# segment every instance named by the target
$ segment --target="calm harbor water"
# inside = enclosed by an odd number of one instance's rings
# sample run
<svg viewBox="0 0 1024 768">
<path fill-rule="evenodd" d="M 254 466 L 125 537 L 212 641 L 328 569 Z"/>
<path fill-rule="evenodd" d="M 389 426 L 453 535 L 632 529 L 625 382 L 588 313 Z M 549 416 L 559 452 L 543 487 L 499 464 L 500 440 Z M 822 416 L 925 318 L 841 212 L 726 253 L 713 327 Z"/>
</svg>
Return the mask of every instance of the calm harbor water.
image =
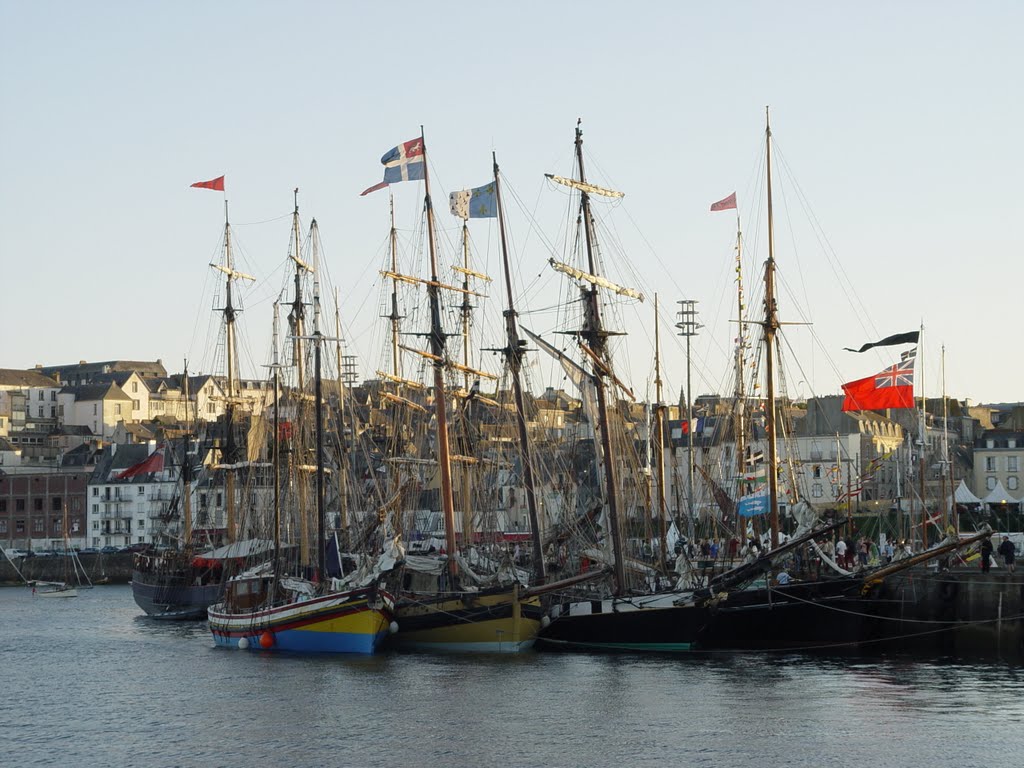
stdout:
<svg viewBox="0 0 1024 768">
<path fill-rule="evenodd" d="M 204 623 L 166 624 L 144 618 L 133 602 L 129 586 L 98 587 L 73 600 L 34 599 L 26 588 L 0 589 L 0 764 L 86 766 L 473 766 L 711 766 L 1018 766 L 1024 761 L 1024 668 L 997 663 L 971 665 L 946 661 L 827 659 L 791 655 L 766 658 L 750 655 L 670 657 L 528 654 L 515 658 L 383 654 L 370 658 L 293 658 L 215 649 Z"/>
</svg>

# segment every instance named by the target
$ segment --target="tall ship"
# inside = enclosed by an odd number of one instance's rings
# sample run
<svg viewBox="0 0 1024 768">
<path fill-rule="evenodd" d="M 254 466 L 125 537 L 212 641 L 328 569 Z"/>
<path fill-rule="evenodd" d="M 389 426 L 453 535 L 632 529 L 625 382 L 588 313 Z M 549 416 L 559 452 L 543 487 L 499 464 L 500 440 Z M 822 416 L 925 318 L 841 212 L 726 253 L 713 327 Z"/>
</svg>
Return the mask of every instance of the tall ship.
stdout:
<svg viewBox="0 0 1024 768">
<path fill-rule="evenodd" d="M 328 562 L 327 511 L 326 395 L 323 384 L 323 345 L 330 339 L 322 332 L 319 278 L 319 235 L 315 218 L 310 229 L 312 264 L 305 269 L 313 274 L 313 321 L 311 333 L 293 317 L 291 339 L 311 346 L 313 359 L 312 392 L 305 391 L 309 383 L 304 377 L 291 400 L 304 412 L 309 398 L 312 402 L 314 435 L 313 466 L 306 464 L 307 449 L 298 441 L 290 446 L 291 461 L 282 456 L 281 388 L 276 305 L 273 370 L 274 384 L 272 451 L 273 500 L 272 549 L 265 558 L 252 559 L 245 570 L 227 579 L 224 598 L 206 611 L 214 642 L 221 647 L 292 653 L 373 653 L 392 629 L 394 601 L 385 583 L 401 552 L 388 546 L 361 559 L 359 567 L 344 575 L 338 535 Z M 331 477 L 345 476 L 346 468 L 337 460 L 332 467 Z M 299 351 L 294 362 L 297 370 L 304 368 L 304 355 Z M 290 500 L 286 525 L 282 499 Z M 283 495 L 282 478 L 287 481 L 289 493 Z M 312 473 L 312 504 L 309 491 L 310 469 Z M 342 539 L 346 538 L 347 527 L 341 527 Z M 345 431 L 340 423 L 334 434 Z M 259 525 L 261 521 L 250 521 L 249 526 Z"/>
<path fill-rule="evenodd" d="M 186 362 L 180 385 L 185 411 L 179 414 L 187 426 L 177 446 L 171 441 L 151 457 L 119 473 L 115 479 L 151 476 L 155 473 L 169 473 L 176 467 L 178 488 L 169 506 L 168 522 L 178 532 L 172 549 L 136 554 L 133 565 L 132 590 L 137 605 L 150 617 L 160 620 L 195 620 L 205 618 L 207 608 L 222 597 L 226 577 L 234 566 L 267 549 L 266 541 L 235 541 L 236 470 L 244 464 L 238 435 L 237 410 L 240 406 L 235 324 L 239 310 L 233 295 L 236 281 L 253 281 L 253 277 L 235 269 L 228 206 L 226 199 L 221 263 L 210 265 L 225 277 L 221 333 L 224 351 L 226 398 L 225 417 L 216 435 L 196 436 L 191 426 L 197 423 Z M 223 536 L 213 537 L 198 531 L 192 505 L 193 495 L 201 478 L 197 474 L 197 466 L 206 479 L 222 483 L 227 523 Z M 208 188 L 224 191 L 223 178 L 219 184 Z M 208 452 L 211 460 L 208 467 L 203 462 Z"/>
</svg>

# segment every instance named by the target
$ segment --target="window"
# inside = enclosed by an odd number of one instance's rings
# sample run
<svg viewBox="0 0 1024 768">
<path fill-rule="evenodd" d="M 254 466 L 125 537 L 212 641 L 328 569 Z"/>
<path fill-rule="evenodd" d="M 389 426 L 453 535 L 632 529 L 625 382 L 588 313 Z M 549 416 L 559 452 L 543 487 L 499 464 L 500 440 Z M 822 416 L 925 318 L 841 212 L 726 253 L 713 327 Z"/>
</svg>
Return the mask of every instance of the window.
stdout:
<svg viewBox="0 0 1024 768">
<path fill-rule="evenodd" d="M 56 418 L 57 413 L 55 412 L 57 411 L 56 406 L 51 406 L 50 411 L 50 417 L 52 418 Z"/>
<path fill-rule="evenodd" d="M 132 393 L 137 393 L 138 391 L 138 382 L 132 382 Z"/>
<path fill-rule="evenodd" d="M 1007 459 L 1007 472 L 1018 472 L 1018 456 L 1008 456 Z"/>
<path fill-rule="evenodd" d="M 211 414 L 215 412 L 215 408 L 214 404 L 211 402 L 207 404 L 207 412 Z"/>
<path fill-rule="evenodd" d="M 1012 449 L 1017 447 L 1017 440 L 1014 438 L 1009 438 L 1007 443 L 1007 447 Z"/>
<path fill-rule="evenodd" d="M 57 400 L 57 394 L 56 390 L 52 390 L 54 391 L 51 391 L 51 399 L 50 397 L 51 402 L 56 402 Z"/>
<path fill-rule="evenodd" d="M 20 498 L 15 500 L 15 509 L 20 512 L 25 510 L 25 499 Z"/>
<path fill-rule="evenodd" d="M 94 403 L 93 408 L 93 414 L 94 416 L 97 415 L 98 411 L 98 405 Z"/>
<path fill-rule="evenodd" d="M 99 520 L 94 520 L 92 524 L 92 529 L 95 530 L 99 530 L 100 526 L 99 524 Z"/>
<path fill-rule="evenodd" d="M 38 399 L 39 401 L 43 401 L 45 399 L 45 395 L 44 391 L 40 390 L 39 389 L 38 395 Z"/>
<path fill-rule="evenodd" d="M 33 521 L 33 531 L 37 533 L 44 533 L 44 520 L 41 518 L 35 518 Z"/>
<path fill-rule="evenodd" d="M 985 457 L 985 472 L 993 472 L 997 471 L 997 457 Z"/>
<path fill-rule="evenodd" d="M 44 406 L 40 405 L 38 408 L 37 414 L 39 418 L 43 418 L 44 416 Z"/>
<path fill-rule="evenodd" d="M 1009 476 L 1007 479 L 1007 486 L 1008 490 L 1016 490 L 1018 487 L 1018 480 L 1017 476 Z"/>
<path fill-rule="evenodd" d="M 15 524 L 15 529 L 16 533 L 24 533 L 25 529 L 25 520 L 17 520 Z"/>
<path fill-rule="evenodd" d="M 6 512 L 7 510 L 7 501 L 7 499 L 0 500 L 0 512 Z"/>
<path fill-rule="evenodd" d="M 133 400 L 133 410 L 139 410 L 140 408 L 140 401 L 138 400 Z"/>
<path fill-rule="evenodd" d="M 33 505 L 34 511 L 41 512 L 43 509 L 43 498 L 34 498 L 33 501 Z"/>
<path fill-rule="evenodd" d="M 97 504 L 93 504 L 92 507 L 92 511 L 95 515 L 99 513 L 99 505 Z"/>
<path fill-rule="evenodd" d="M 821 465 L 813 465 L 813 478 L 817 479 L 821 479 Z"/>
<path fill-rule="evenodd" d="M 115 405 L 115 414 L 119 416 L 122 412 L 122 407 L 120 403 L 116 404 Z"/>
<path fill-rule="evenodd" d="M 140 518 L 137 522 L 137 528 L 141 530 L 144 529 L 145 525 L 145 520 Z"/>
<path fill-rule="evenodd" d="M 94 548 L 98 548 L 100 545 L 100 538 L 98 537 L 93 537 L 92 540 L 92 544 Z"/>
<path fill-rule="evenodd" d="M 988 490 L 994 490 L 996 486 L 996 477 L 988 477 L 986 480 L 986 486 Z"/>
<path fill-rule="evenodd" d="M 7 521 L 5 520 L 0 520 L 0 533 L 7 533 L 8 525 Z"/>
<path fill-rule="evenodd" d="M 145 486 L 138 486 L 137 489 L 137 495 L 140 496 L 144 496 L 145 494 Z"/>
<path fill-rule="evenodd" d="M 62 498 L 57 496 L 51 498 L 51 511 L 60 512 L 62 509 Z"/>
<path fill-rule="evenodd" d="M 221 507 L 223 504 L 223 496 L 221 492 L 218 492 L 216 498 L 216 503 L 217 507 Z"/>
<path fill-rule="evenodd" d="M 92 490 L 92 496 L 96 497 L 97 496 L 99 495 L 99 488 L 97 487 L 93 487 Z"/>
<path fill-rule="evenodd" d="M 818 498 L 822 497 L 823 493 L 822 483 L 814 483 L 812 486 L 812 495 L 814 498 Z M 815 469 L 818 470 L 817 466 Z"/>
</svg>

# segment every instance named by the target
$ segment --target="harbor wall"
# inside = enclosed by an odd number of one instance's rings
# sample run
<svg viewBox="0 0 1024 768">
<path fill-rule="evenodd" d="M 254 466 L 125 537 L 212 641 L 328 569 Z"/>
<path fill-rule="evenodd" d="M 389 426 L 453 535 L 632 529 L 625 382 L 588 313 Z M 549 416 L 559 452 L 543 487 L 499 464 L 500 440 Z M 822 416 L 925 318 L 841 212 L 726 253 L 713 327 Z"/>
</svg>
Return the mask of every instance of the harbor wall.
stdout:
<svg viewBox="0 0 1024 768">
<path fill-rule="evenodd" d="M 875 596 L 885 606 L 880 612 L 879 634 L 893 639 L 885 643 L 885 650 L 899 652 L 924 652 L 969 658 L 994 657 L 1024 658 L 1024 575 L 1019 572 L 1012 574 L 1003 569 L 982 573 L 980 569 L 939 571 L 924 569 L 912 569 L 905 573 L 886 579 L 884 586 Z"/>
<path fill-rule="evenodd" d="M 82 554 L 79 558 L 89 578 L 96 583 L 128 584 L 131 580 L 134 554 L 130 553 L 115 553 L 113 554 Z M 44 557 L 36 557 L 15 559 L 15 563 L 26 580 L 64 581 L 66 565 L 63 558 L 54 556 Z M 23 583 L 12 565 L 0 553 L 0 584 L 14 585 Z"/>
</svg>

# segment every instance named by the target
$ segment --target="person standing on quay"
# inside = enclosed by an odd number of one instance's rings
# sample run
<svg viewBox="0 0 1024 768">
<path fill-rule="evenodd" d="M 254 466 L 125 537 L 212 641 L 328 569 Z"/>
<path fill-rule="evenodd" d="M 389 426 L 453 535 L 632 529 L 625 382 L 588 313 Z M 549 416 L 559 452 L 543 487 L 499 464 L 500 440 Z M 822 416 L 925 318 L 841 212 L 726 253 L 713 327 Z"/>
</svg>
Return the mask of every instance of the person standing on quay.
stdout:
<svg viewBox="0 0 1024 768">
<path fill-rule="evenodd" d="M 987 538 L 982 541 L 980 548 L 981 564 L 981 569 L 983 573 L 990 573 L 991 558 L 993 551 L 993 545 L 990 538 Z"/>
<path fill-rule="evenodd" d="M 1009 573 L 1015 572 L 1015 546 L 1008 536 L 1004 534 L 1003 540 L 997 551 L 1003 558 Z"/>
</svg>

